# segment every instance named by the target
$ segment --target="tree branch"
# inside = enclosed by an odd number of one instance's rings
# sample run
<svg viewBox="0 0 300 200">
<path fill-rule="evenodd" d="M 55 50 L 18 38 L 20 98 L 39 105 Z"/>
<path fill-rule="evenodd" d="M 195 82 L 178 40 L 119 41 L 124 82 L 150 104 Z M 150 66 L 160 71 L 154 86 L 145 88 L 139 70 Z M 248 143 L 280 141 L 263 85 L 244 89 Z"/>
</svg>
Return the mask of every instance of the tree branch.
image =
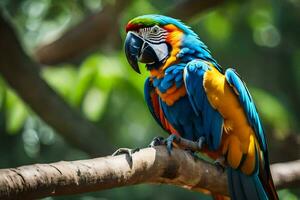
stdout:
<svg viewBox="0 0 300 200">
<path fill-rule="evenodd" d="M 0 170 L 0 199 L 37 198 L 48 196 L 65 195 L 109 189 L 117 187 L 133 185 L 144 183 L 161 183 L 174 185 L 201 192 L 203 188 L 219 194 L 228 195 L 226 173 L 218 170 L 214 165 L 198 159 L 196 161 L 191 154 L 186 151 L 174 148 L 170 157 L 164 145 L 158 147 L 142 149 L 132 155 L 132 163 L 127 155 L 122 155 L 114 157 L 111 156 L 87 160 L 72 161 L 70 162 L 63 161 L 50 164 L 38 164 L 8 169 L 4 169 Z M 273 178 L 278 189 L 289 186 L 295 186 L 299 187 L 300 173 L 300 160 L 292 162 L 272 165 Z"/>
<path fill-rule="evenodd" d="M 277 163 L 272 165 L 271 167 L 272 173 L 273 171 L 272 176 L 274 181 L 277 189 L 287 188 L 296 187 L 300 188 L 300 160 L 295 160 L 297 161 L 293 161 L 284 163 Z"/>
<path fill-rule="evenodd" d="M 224 0 L 211 0 L 207 1 L 203 0 L 204 1 L 192 0 L 182 0 L 169 10 L 166 13 L 166 15 L 173 16 L 171 17 L 178 18 L 184 20 L 188 20 L 192 18 L 194 16 L 201 13 L 202 12 L 217 6 L 226 1 Z"/>
<path fill-rule="evenodd" d="M 112 149 L 112 145 L 110 145 L 103 132 L 97 127 L 84 118 L 77 112 L 66 104 L 63 99 L 54 92 L 40 76 L 39 71 L 39 66 L 30 59 L 25 53 L 20 45 L 12 28 L 6 20 L 0 15 L 0 50 L 2 48 L 0 60 L 0 72 L 3 77 L 20 96 L 44 121 L 57 130 L 57 132 L 71 144 L 76 147 L 88 153 L 93 156 L 98 156 L 108 152 Z"/>
<path fill-rule="evenodd" d="M 300 133 L 290 132 L 284 134 L 287 135 L 284 139 L 279 139 L 276 137 L 276 133 L 270 131 L 266 131 L 267 133 L 268 142 L 269 146 L 271 162 L 285 162 L 298 159 L 300 158 Z"/>
<path fill-rule="evenodd" d="M 108 4 L 100 11 L 86 18 L 82 22 L 66 31 L 60 38 L 48 44 L 40 46 L 35 53 L 35 57 L 40 64 L 53 65 L 69 61 L 91 52 L 103 45 L 109 36 L 114 36 L 119 38 L 109 39 L 111 47 L 115 46 L 120 47 L 119 23 L 119 18 L 122 13 L 130 4 L 132 0 L 117 0 L 114 5 Z M 198 0 L 185 0 L 177 4 L 164 14 L 185 20 L 189 19 L 193 16 L 213 7 L 221 4 L 225 0 L 196 1 Z"/>
<path fill-rule="evenodd" d="M 84 54 L 86 54 L 95 49 L 104 43 L 109 37 L 110 45 L 113 46 L 120 46 L 121 42 L 120 43 L 119 26 L 118 20 L 122 12 L 131 2 L 131 0 L 118 0 L 113 4 L 108 2 L 103 9 L 97 13 L 89 16 L 80 23 L 66 31 L 61 37 L 54 41 L 48 44 L 42 46 L 36 50 L 35 55 L 38 62 L 49 65 L 54 65 L 62 62 L 66 62 L 74 59 L 79 57 Z"/>
</svg>

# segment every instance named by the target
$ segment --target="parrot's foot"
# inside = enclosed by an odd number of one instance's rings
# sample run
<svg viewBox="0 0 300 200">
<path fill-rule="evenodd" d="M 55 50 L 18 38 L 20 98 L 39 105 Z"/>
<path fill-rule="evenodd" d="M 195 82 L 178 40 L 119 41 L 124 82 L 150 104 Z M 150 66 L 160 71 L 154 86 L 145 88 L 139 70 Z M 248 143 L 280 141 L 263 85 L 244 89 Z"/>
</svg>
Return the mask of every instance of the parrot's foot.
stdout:
<svg viewBox="0 0 300 200">
<path fill-rule="evenodd" d="M 165 139 L 164 143 L 166 144 L 167 148 L 168 154 L 171 155 L 171 153 L 173 146 L 173 142 L 176 140 L 178 140 L 178 137 L 176 135 L 172 134 L 166 139 Z"/>
<path fill-rule="evenodd" d="M 164 142 L 164 138 L 160 136 L 156 136 L 158 137 L 154 137 L 150 144 L 149 143 L 148 147 L 151 147 L 163 145 L 166 144 Z"/>
<path fill-rule="evenodd" d="M 185 150 L 194 158 L 194 161 L 196 161 L 200 159 L 199 155 L 198 155 L 196 151 L 195 153 L 195 151 L 188 149 Z"/>
<path fill-rule="evenodd" d="M 224 172 L 226 167 L 225 162 L 225 158 L 226 157 L 222 156 L 218 158 L 214 161 L 214 163 L 218 170 Z"/>
<path fill-rule="evenodd" d="M 139 148 L 132 149 L 126 148 L 120 148 L 116 150 L 112 155 L 113 156 L 121 155 L 122 154 L 126 154 L 130 156 L 131 158 L 132 156 L 132 154 L 140 150 Z"/>
<path fill-rule="evenodd" d="M 133 163 L 132 158 L 132 154 L 133 154 L 141 149 L 137 148 L 135 149 L 123 148 L 119 148 L 119 149 L 115 151 L 112 155 L 113 156 L 121 155 L 122 154 L 126 154 L 126 158 L 130 166 L 131 168 Z"/>
<path fill-rule="evenodd" d="M 198 138 L 200 139 L 197 140 L 197 146 L 200 151 L 202 149 L 205 142 L 205 138 L 206 137 L 202 136 Z"/>
</svg>

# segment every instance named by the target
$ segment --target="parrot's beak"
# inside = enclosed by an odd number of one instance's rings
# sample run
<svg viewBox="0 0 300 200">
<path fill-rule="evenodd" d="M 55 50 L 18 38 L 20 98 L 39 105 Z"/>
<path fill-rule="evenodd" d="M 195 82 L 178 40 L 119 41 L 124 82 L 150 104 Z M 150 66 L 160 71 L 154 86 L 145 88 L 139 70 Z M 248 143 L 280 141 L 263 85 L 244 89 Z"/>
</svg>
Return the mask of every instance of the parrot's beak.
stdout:
<svg viewBox="0 0 300 200">
<path fill-rule="evenodd" d="M 137 73 L 140 73 L 138 62 L 149 64 L 153 64 L 154 63 L 159 62 L 158 58 L 154 50 L 149 44 L 148 42 L 144 41 L 145 40 L 135 33 L 130 31 L 127 34 L 125 42 L 125 52 L 128 62 Z"/>
</svg>

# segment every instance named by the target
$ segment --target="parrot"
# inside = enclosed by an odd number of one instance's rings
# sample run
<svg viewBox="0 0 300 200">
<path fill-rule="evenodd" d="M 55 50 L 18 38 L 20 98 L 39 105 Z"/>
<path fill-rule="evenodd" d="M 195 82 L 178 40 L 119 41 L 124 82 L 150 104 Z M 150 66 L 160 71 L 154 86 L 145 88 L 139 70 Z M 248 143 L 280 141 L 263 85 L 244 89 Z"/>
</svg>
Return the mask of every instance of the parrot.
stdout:
<svg viewBox="0 0 300 200">
<path fill-rule="evenodd" d="M 271 175 L 266 137 L 254 102 L 244 82 L 234 68 L 228 68 L 225 72 L 219 63 L 213 58 L 207 46 L 201 41 L 199 36 L 188 26 L 181 21 L 170 17 L 156 14 L 148 14 L 133 18 L 126 24 L 126 35 L 124 48 L 127 61 L 135 72 L 140 73 L 139 63 L 144 64 L 149 75 L 144 84 L 144 94 L 146 103 L 152 115 L 156 121 L 169 135 L 166 141 L 167 148 L 171 153 L 174 136 L 178 136 L 198 143 L 201 147 L 201 151 L 214 160 L 224 159 L 228 180 L 229 193 L 232 200 L 256 200 L 279 199 Z"/>
</svg>

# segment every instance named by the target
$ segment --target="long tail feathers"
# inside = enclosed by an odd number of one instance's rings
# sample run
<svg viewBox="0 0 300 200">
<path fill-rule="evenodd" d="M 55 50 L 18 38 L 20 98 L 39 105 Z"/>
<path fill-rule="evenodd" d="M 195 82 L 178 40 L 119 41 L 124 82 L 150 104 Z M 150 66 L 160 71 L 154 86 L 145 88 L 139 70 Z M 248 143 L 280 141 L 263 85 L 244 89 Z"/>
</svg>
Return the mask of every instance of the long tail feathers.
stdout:
<svg viewBox="0 0 300 200">
<path fill-rule="evenodd" d="M 248 176 L 244 174 L 238 170 L 235 170 L 229 167 L 228 172 L 229 185 L 230 195 L 232 199 L 233 200 L 268 200 L 268 197 L 259 179 L 258 175 L 254 174 L 250 176 Z"/>
<path fill-rule="evenodd" d="M 266 165 L 263 166 L 265 166 L 265 170 L 263 170 L 263 168 L 262 164 L 260 164 L 259 169 L 260 172 L 264 172 L 265 173 L 260 173 L 259 176 L 260 180 L 262 180 L 262 185 L 263 183 L 264 188 L 270 199 L 278 200 L 279 199 L 277 194 L 276 190 L 272 177 L 270 169 L 268 156 L 268 152 L 265 152 L 265 157 L 267 161 Z"/>
<path fill-rule="evenodd" d="M 230 200 L 230 197 L 225 196 L 216 194 L 212 194 L 213 199 L 216 200 Z"/>
<path fill-rule="evenodd" d="M 242 199 L 249 200 L 269 200 L 267 199 L 274 200 L 272 199 L 277 200 L 278 198 L 272 178 L 269 167 L 265 172 L 260 169 L 260 175 L 257 170 L 257 172 L 249 176 L 243 173 L 239 170 L 235 170 L 235 169 L 229 167 L 227 171 L 228 178 L 228 182 L 230 194 L 232 200 L 238 200 Z"/>
</svg>

